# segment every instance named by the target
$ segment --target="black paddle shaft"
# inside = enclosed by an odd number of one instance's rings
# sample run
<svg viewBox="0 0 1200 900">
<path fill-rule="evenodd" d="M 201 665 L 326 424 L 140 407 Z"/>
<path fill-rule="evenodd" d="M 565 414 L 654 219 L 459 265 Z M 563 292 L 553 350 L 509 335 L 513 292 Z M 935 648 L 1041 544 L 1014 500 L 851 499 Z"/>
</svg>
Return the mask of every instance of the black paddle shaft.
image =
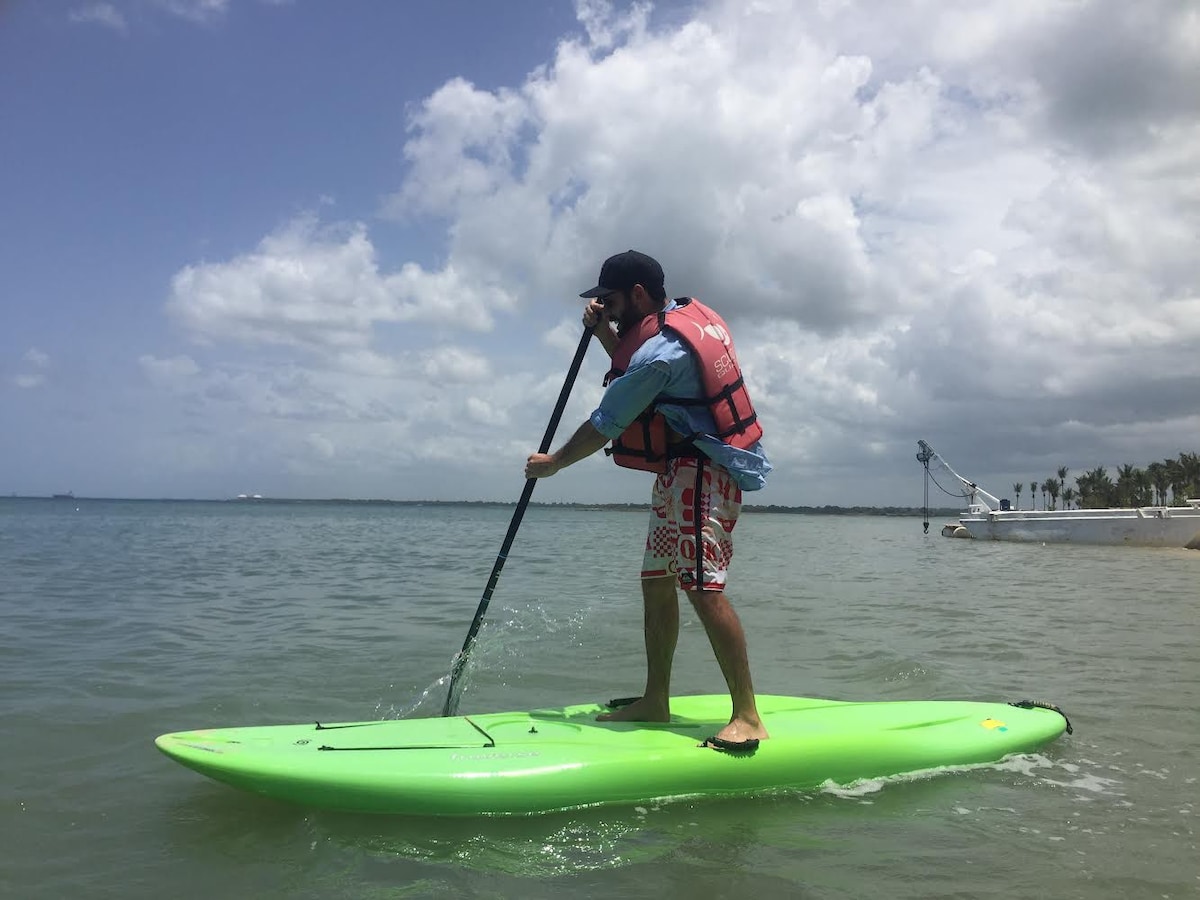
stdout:
<svg viewBox="0 0 1200 900">
<path fill-rule="evenodd" d="M 537 481 L 532 478 L 527 480 L 472 622 L 462 647 L 453 662 L 448 693 L 442 715 L 448 717 L 456 714 L 462 688 L 461 677 L 465 669 L 469 654 L 475 642 L 485 614 Z M 539 453 L 547 453 L 549 449 L 592 335 L 592 328 L 585 328 L 539 448 Z"/>
</svg>

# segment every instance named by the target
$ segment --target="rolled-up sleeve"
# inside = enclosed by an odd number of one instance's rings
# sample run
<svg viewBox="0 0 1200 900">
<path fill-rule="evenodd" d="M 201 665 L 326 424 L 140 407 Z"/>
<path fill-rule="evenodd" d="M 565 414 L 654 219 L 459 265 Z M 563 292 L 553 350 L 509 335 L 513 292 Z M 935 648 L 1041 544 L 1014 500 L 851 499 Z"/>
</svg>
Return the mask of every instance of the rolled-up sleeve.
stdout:
<svg viewBox="0 0 1200 900">
<path fill-rule="evenodd" d="M 670 369 L 666 362 L 657 360 L 632 369 L 609 383 L 597 409 L 588 417 L 591 424 L 602 434 L 611 439 L 618 437 L 633 420 L 653 402 L 670 380 Z"/>
</svg>

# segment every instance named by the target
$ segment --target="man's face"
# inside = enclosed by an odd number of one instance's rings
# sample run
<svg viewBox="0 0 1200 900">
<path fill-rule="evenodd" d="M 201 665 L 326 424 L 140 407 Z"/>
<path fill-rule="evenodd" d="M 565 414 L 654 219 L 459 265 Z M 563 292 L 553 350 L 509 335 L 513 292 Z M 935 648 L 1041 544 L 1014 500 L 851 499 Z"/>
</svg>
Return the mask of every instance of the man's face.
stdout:
<svg viewBox="0 0 1200 900">
<path fill-rule="evenodd" d="M 623 334 L 628 329 L 636 326 L 640 321 L 642 317 L 636 308 L 630 292 L 626 290 L 617 290 L 607 295 L 603 300 L 606 313 L 610 321 L 615 322 L 619 334 Z"/>
</svg>

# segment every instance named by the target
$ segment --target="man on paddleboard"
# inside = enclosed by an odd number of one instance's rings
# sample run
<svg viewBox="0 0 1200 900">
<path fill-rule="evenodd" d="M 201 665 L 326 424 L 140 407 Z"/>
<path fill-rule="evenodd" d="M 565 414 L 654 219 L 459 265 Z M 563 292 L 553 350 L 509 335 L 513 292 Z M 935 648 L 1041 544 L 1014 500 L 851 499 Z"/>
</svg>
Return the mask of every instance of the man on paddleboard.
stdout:
<svg viewBox="0 0 1200 900">
<path fill-rule="evenodd" d="M 719 315 L 693 298 L 667 299 L 663 269 L 655 259 L 632 249 L 605 260 L 596 286 L 579 295 L 590 300 L 583 317 L 613 360 L 600 406 L 556 452 L 528 456 L 526 478 L 545 478 L 613 443 L 607 452 L 618 465 L 656 473 L 642 575 L 648 681 L 643 696 L 598 718 L 603 720 L 669 722 L 670 673 L 679 629 L 678 587 L 686 593 L 704 626 L 732 697 L 730 722 L 705 743 L 725 752 L 751 751 L 768 735 L 757 711 L 743 628 L 724 591 L 732 550 L 732 532 L 740 512 L 742 490 L 760 490 L 771 467 L 759 440 L 762 431 L 744 385 L 729 330 Z"/>
</svg>

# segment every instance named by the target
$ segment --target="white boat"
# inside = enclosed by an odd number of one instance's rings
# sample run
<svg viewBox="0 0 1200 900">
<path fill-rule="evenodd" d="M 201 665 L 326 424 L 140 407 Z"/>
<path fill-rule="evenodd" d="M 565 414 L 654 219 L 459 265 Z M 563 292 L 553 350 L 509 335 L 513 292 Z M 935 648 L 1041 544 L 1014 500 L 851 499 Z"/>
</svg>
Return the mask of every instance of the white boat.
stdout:
<svg viewBox="0 0 1200 900">
<path fill-rule="evenodd" d="M 1013 510 L 1007 500 L 1002 500 L 960 475 L 925 441 L 920 440 L 918 458 L 931 478 L 930 463 L 936 461 L 959 483 L 967 500 L 967 508 L 956 524 L 944 525 L 943 535 L 988 540 L 1051 543 L 1070 543 L 1200 549 L 1200 499 L 1189 499 L 1186 506 L 1155 506 L 1124 508 L 1046 510 Z"/>
</svg>

